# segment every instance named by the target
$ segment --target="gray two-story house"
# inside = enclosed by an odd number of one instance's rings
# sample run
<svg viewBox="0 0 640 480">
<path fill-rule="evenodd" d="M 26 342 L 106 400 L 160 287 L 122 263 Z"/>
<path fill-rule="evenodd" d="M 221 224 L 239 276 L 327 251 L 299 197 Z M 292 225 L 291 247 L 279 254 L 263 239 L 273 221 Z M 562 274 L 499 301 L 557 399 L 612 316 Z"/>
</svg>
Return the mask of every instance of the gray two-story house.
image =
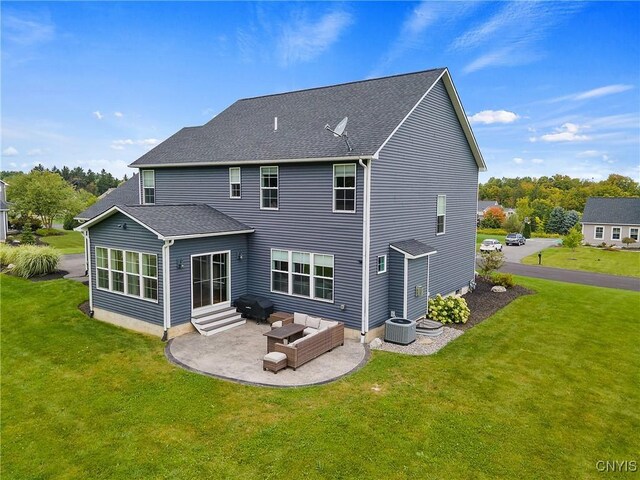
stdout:
<svg viewBox="0 0 640 480">
<path fill-rule="evenodd" d="M 378 335 L 390 315 L 415 319 L 425 315 L 429 296 L 465 291 L 474 277 L 478 173 L 486 167 L 447 69 L 434 70 L 239 100 L 203 126 L 184 128 L 131 164 L 140 173 L 80 217 L 88 220 L 80 227 L 87 245 L 91 308 L 95 317 L 141 331 L 171 337 L 196 328 L 207 335 L 243 323 L 231 304 L 245 292 L 269 298 L 277 310 L 307 313 L 344 322 L 348 336 L 365 341 Z M 344 131 L 331 132 L 344 117 L 349 117 Z"/>
</svg>

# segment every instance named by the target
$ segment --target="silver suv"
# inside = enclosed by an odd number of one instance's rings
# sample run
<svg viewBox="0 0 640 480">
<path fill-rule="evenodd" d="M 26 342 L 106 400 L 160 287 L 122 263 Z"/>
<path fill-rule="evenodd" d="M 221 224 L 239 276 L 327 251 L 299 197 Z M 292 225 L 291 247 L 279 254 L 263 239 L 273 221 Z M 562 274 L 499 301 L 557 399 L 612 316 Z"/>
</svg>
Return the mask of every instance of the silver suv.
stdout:
<svg viewBox="0 0 640 480">
<path fill-rule="evenodd" d="M 506 246 L 513 245 L 517 245 L 515 246 L 523 245 L 527 242 L 525 238 L 522 234 L 518 233 L 510 233 L 506 236 L 505 241 Z"/>
</svg>

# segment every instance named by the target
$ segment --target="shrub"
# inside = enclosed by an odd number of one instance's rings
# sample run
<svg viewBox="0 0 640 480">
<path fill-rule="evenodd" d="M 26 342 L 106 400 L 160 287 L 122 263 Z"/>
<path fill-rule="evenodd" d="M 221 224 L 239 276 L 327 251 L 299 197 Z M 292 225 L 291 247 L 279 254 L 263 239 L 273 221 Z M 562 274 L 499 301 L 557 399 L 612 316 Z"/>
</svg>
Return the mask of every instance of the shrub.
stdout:
<svg viewBox="0 0 640 480">
<path fill-rule="evenodd" d="M 491 281 L 494 285 L 498 285 L 502 286 L 506 288 L 511 288 L 515 286 L 515 282 L 512 275 L 507 273 L 494 273 L 491 277 Z"/>
<path fill-rule="evenodd" d="M 523 222 L 519 218 L 517 214 L 513 214 L 508 216 L 504 222 L 503 221 L 502 227 L 510 233 L 521 233 L 523 226 Z"/>
<path fill-rule="evenodd" d="M 493 250 L 495 251 L 481 252 L 480 256 L 478 257 L 477 262 L 479 269 L 479 273 L 484 277 L 489 277 L 492 272 L 500 268 L 504 263 L 504 254 L 500 251 Z"/>
<path fill-rule="evenodd" d="M 15 263 L 15 258 L 18 252 L 18 248 L 8 245 L 4 243 L 0 243 L 0 266 L 6 266 Z"/>
<path fill-rule="evenodd" d="M 80 222 L 76 221 L 73 214 L 67 214 L 64 216 L 63 225 L 63 229 L 66 230 L 72 230 L 76 227 L 80 225 Z"/>
<path fill-rule="evenodd" d="M 35 242 L 35 237 L 32 230 L 31 225 L 28 221 L 24 225 L 21 236 L 21 243 L 27 245 L 36 243 Z"/>
<path fill-rule="evenodd" d="M 26 223 L 30 223 L 32 231 L 42 228 L 42 224 L 41 220 L 35 217 L 29 216 L 9 216 L 9 224 L 10 228 L 18 230 L 23 230 Z"/>
<path fill-rule="evenodd" d="M 552 233 L 548 233 L 541 231 L 537 231 L 531 235 L 534 238 L 560 238 L 561 236 L 560 234 Z"/>
<path fill-rule="evenodd" d="M 23 278 L 29 278 L 34 276 L 45 275 L 57 271 L 60 258 L 60 253 L 52 247 L 30 246 L 22 246 L 14 249 L 19 251 L 15 257 L 12 273 Z"/>
<path fill-rule="evenodd" d="M 632 238 L 628 237 L 626 237 L 622 239 L 622 243 L 629 247 L 631 244 L 636 243 L 636 240 Z"/>
<path fill-rule="evenodd" d="M 573 252 L 581 244 L 583 237 L 579 224 L 570 230 L 563 238 L 562 242 L 564 247 L 570 248 Z"/>
<path fill-rule="evenodd" d="M 36 230 L 36 234 L 40 236 L 54 236 L 63 235 L 61 234 L 63 233 L 56 229 L 52 228 L 51 229 L 47 228 L 43 228 Z"/>
<path fill-rule="evenodd" d="M 451 323 L 466 323 L 470 315 L 470 311 L 464 298 L 457 296 L 442 297 L 439 293 L 436 297 L 430 299 L 428 303 L 428 310 L 429 318 L 440 322 L 444 324 Z"/>
<path fill-rule="evenodd" d="M 483 234 L 495 236 L 504 236 L 508 234 L 506 233 L 511 233 L 501 228 L 480 228 L 476 230 L 478 234 Z"/>
</svg>

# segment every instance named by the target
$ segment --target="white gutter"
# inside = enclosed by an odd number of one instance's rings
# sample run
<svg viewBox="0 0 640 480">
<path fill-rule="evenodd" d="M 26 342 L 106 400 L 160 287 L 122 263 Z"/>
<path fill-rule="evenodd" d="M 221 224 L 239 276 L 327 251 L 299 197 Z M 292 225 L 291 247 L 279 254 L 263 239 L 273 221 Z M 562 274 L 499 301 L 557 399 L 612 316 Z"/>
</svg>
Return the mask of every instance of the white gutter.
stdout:
<svg viewBox="0 0 640 480">
<path fill-rule="evenodd" d="M 357 160 L 364 170 L 363 213 L 363 242 L 362 265 L 362 308 L 361 343 L 365 343 L 366 334 L 369 330 L 369 280 L 370 246 L 370 205 L 371 173 L 371 164 L 365 164 L 362 157 Z"/>
<path fill-rule="evenodd" d="M 170 319 L 171 312 L 170 308 L 171 304 L 170 299 L 171 299 L 170 284 L 170 247 L 176 242 L 172 239 L 170 240 L 165 240 L 164 245 L 162 246 L 163 276 L 163 323 L 164 329 L 163 340 L 167 341 L 168 331 L 171 325 L 171 317 Z"/>
<path fill-rule="evenodd" d="M 91 264 L 91 244 L 90 240 L 89 231 L 84 231 L 86 232 L 82 232 L 85 239 L 86 256 L 87 268 L 89 280 L 89 306 L 90 314 L 92 317 L 93 307 L 93 296 L 92 292 L 93 288 Z"/>
<path fill-rule="evenodd" d="M 408 318 L 408 259 L 405 255 L 404 260 L 404 286 L 403 307 L 403 318 Z"/>
<path fill-rule="evenodd" d="M 216 166 L 262 165 L 296 163 L 323 162 L 359 161 L 363 159 L 369 159 L 374 158 L 370 155 L 363 156 L 326 157 L 303 158 L 297 159 L 284 159 L 262 160 L 241 160 L 231 161 L 209 162 L 193 162 L 157 164 L 145 164 L 137 165 L 134 163 L 127 165 L 132 168 L 145 169 L 172 167 L 191 167 Z"/>
</svg>

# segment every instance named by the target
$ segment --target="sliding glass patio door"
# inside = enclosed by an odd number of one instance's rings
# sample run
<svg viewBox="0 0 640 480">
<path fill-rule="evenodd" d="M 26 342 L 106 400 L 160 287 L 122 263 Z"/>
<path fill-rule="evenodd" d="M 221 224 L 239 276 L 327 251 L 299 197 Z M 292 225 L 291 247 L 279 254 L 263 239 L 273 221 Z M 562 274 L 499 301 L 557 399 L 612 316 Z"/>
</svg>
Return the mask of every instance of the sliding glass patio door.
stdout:
<svg viewBox="0 0 640 480">
<path fill-rule="evenodd" d="M 192 256 L 192 310 L 195 312 L 201 312 L 209 310 L 214 310 L 230 306 L 230 252 L 217 252 L 215 253 Z"/>
</svg>

